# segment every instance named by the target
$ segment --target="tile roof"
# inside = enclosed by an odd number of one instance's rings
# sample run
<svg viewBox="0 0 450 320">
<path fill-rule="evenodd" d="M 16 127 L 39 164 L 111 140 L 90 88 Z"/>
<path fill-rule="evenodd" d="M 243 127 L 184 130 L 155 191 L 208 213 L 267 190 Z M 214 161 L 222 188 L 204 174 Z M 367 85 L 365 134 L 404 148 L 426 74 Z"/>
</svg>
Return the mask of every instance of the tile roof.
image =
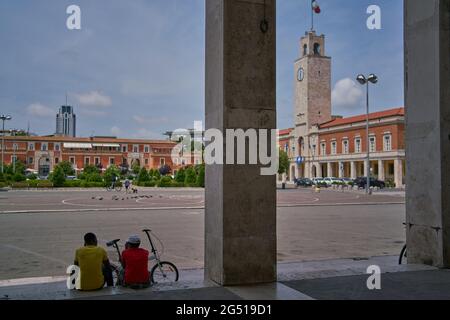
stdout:
<svg viewBox="0 0 450 320">
<path fill-rule="evenodd" d="M 364 115 L 359 115 L 351 117 L 345 118 L 338 118 L 320 125 L 321 129 L 334 127 L 343 125 L 348 124 L 362 122 L 366 121 L 366 114 L 362 114 Z M 399 108 L 391 109 L 378 112 L 370 113 L 369 115 L 369 119 L 372 120 L 390 117 L 397 116 L 405 116 L 405 111 L 403 107 Z"/>
</svg>

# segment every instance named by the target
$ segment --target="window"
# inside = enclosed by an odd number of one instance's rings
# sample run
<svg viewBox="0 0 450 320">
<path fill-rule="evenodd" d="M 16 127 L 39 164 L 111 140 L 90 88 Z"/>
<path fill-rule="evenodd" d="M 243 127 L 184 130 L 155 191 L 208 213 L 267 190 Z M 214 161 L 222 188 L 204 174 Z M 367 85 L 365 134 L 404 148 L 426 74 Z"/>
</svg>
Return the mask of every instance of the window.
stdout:
<svg viewBox="0 0 450 320">
<path fill-rule="evenodd" d="M 109 163 L 110 165 L 114 165 L 115 163 L 115 158 L 109 158 Z"/>
<path fill-rule="evenodd" d="M 376 152 L 376 139 L 375 137 L 371 137 L 369 138 L 370 148 L 370 152 Z"/>
<path fill-rule="evenodd" d="M 392 145 L 391 141 L 392 139 L 391 135 L 385 135 L 384 138 L 384 145 L 383 147 L 384 151 L 392 151 Z"/>
<path fill-rule="evenodd" d="M 336 155 L 337 153 L 337 145 L 336 141 L 333 141 L 331 144 L 331 153 L 332 155 Z"/>
<path fill-rule="evenodd" d="M 325 143 L 321 143 L 321 155 L 324 156 L 326 155 L 326 145 Z"/>
<path fill-rule="evenodd" d="M 145 159 L 145 162 L 144 160 L 146 167 L 149 163 L 149 159 Z"/>
<path fill-rule="evenodd" d="M 361 140 L 362 139 L 359 138 L 355 139 L 355 153 L 361 153 Z"/>
<path fill-rule="evenodd" d="M 320 52 L 321 48 L 319 43 L 315 43 L 314 46 L 314 54 L 316 55 L 320 55 Z"/>
<path fill-rule="evenodd" d="M 13 150 L 16 151 L 19 149 L 18 145 L 19 144 L 15 143 L 13 145 Z"/>
<path fill-rule="evenodd" d="M 35 144 L 33 143 L 28 143 L 28 150 L 30 151 L 34 151 L 35 149 Z"/>
<path fill-rule="evenodd" d="M 28 164 L 30 165 L 34 163 L 34 158 L 33 157 L 29 157 L 28 160 Z"/>
<path fill-rule="evenodd" d="M 71 164 L 75 164 L 75 157 L 71 157 L 70 156 L 69 161 Z"/>
<path fill-rule="evenodd" d="M 13 155 L 12 157 L 11 155 L 11 163 L 16 163 L 17 161 L 17 156 Z"/>
<path fill-rule="evenodd" d="M 308 50 L 307 44 L 304 44 L 303 49 L 303 56 L 306 56 L 307 54 L 307 48 Z"/>
<path fill-rule="evenodd" d="M 55 143 L 54 148 L 55 151 L 60 151 L 60 144 L 59 143 Z"/>
<path fill-rule="evenodd" d="M 127 145 L 122 145 L 122 152 L 127 152 L 128 148 Z"/>
<path fill-rule="evenodd" d="M 58 164 L 59 162 L 59 158 L 55 158 L 55 164 Z"/>
<path fill-rule="evenodd" d="M 133 145 L 133 153 L 138 153 L 139 151 L 139 145 Z"/>
<path fill-rule="evenodd" d="M 89 157 L 85 157 L 85 163 L 84 161 L 85 165 L 90 165 L 90 158 Z"/>
<path fill-rule="evenodd" d="M 348 140 L 344 140 L 343 143 L 343 154 L 348 154 L 349 152 L 349 142 Z"/>
<path fill-rule="evenodd" d="M 95 157 L 94 162 L 97 167 L 100 163 L 100 158 L 99 157 Z"/>
<path fill-rule="evenodd" d="M 48 151 L 48 143 L 42 143 L 41 146 L 41 151 Z"/>
<path fill-rule="evenodd" d="M 144 151 L 145 153 L 149 153 L 150 152 L 150 148 L 147 144 L 145 147 L 144 145 Z"/>
<path fill-rule="evenodd" d="M 160 158 L 160 164 L 161 166 L 165 165 L 165 158 Z"/>
</svg>

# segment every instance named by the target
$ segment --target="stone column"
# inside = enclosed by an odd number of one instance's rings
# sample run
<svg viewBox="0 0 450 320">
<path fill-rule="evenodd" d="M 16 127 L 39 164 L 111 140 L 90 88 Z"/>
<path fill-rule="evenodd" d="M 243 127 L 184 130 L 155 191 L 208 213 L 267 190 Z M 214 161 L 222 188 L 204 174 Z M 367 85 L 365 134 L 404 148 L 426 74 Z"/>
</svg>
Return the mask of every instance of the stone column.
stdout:
<svg viewBox="0 0 450 320">
<path fill-rule="evenodd" d="M 316 163 L 317 173 L 317 177 L 323 177 L 322 168 L 321 164 L 320 163 Z"/>
<path fill-rule="evenodd" d="M 427 264 L 439 267 L 450 267 L 450 109 L 450 0 L 409 0 L 405 3 L 405 64 L 406 132 L 407 162 L 406 178 L 407 192 L 406 196 L 408 263 L 416 263 Z"/>
<path fill-rule="evenodd" d="M 385 179 L 385 173 L 384 162 L 383 160 L 379 160 L 378 163 L 378 179 L 382 181 L 386 180 Z"/>
<path fill-rule="evenodd" d="M 351 179 L 356 179 L 357 177 L 357 172 L 356 163 L 355 161 L 351 161 L 350 165 L 351 167 Z"/>
<path fill-rule="evenodd" d="M 403 186 L 403 163 L 401 159 L 398 159 L 394 160 L 394 181 L 397 188 L 399 188 Z"/>
<path fill-rule="evenodd" d="M 370 172 L 368 174 L 367 170 L 367 166 L 368 168 L 367 164 L 368 162 L 366 159 L 364 162 L 364 176 L 367 177 Z"/>
<path fill-rule="evenodd" d="M 330 163 L 327 163 L 327 177 L 333 177 L 333 170 L 332 163 L 328 162 Z"/>
<path fill-rule="evenodd" d="M 339 162 L 338 165 L 338 169 L 339 173 L 338 178 L 343 178 L 344 176 L 344 164 L 343 162 Z"/>
<path fill-rule="evenodd" d="M 275 0 L 267 0 L 266 11 L 262 0 L 206 0 L 206 129 L 216 128 L 224 132 L 228 129 L 276 129 L 276 41 Z M 277 246 L 276 231 L 276 176 L 261 176 L 261 165 L 226 165 L 217 164 L 206 167 L 205 215 L 205 278 L 222 285 L 238 285 L 271 282 L 276 281 Z M 260 27 L 265 13 L 268 24 L 267 32 L 263 32 Z"/>
</svg>

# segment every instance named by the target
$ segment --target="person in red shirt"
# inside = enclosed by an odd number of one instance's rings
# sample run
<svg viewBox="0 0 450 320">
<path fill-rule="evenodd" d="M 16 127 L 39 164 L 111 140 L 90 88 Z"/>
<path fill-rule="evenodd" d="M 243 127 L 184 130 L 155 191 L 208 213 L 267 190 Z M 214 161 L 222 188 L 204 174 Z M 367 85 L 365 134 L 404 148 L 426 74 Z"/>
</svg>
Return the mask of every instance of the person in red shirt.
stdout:
<svg viewBox="0 0 450 320">
<path fill-rule="evenodd" d="M 123 284 L 126 286 L 140 288 L 147 288 L 150 284 L 150 280 L 148 268 L 148 262 L 149 252 L 143 248 L 139 248 L 141 242 L 139 237 L 135 235 L 129 237 L 126 245 L 126 249 L 122 253 L 122 265 L 125 271 L 124 274 Z"/>
</svg>

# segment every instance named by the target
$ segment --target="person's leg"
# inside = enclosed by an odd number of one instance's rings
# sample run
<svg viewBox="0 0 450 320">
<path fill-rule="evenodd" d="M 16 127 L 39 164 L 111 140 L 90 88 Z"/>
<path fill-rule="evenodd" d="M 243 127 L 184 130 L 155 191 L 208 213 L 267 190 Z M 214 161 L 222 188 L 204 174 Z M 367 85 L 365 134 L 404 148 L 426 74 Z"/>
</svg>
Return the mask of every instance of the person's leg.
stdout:
<svg viewBox="0 0 450 320">
<path fill-rule="evenodd" d="M 113 277 L 111 266 L 107 266 L 103 265 L 103 273 L 105 280 L 106 283 L 108 287 L 110 287 L 114 286 Z"/>
</svg>

